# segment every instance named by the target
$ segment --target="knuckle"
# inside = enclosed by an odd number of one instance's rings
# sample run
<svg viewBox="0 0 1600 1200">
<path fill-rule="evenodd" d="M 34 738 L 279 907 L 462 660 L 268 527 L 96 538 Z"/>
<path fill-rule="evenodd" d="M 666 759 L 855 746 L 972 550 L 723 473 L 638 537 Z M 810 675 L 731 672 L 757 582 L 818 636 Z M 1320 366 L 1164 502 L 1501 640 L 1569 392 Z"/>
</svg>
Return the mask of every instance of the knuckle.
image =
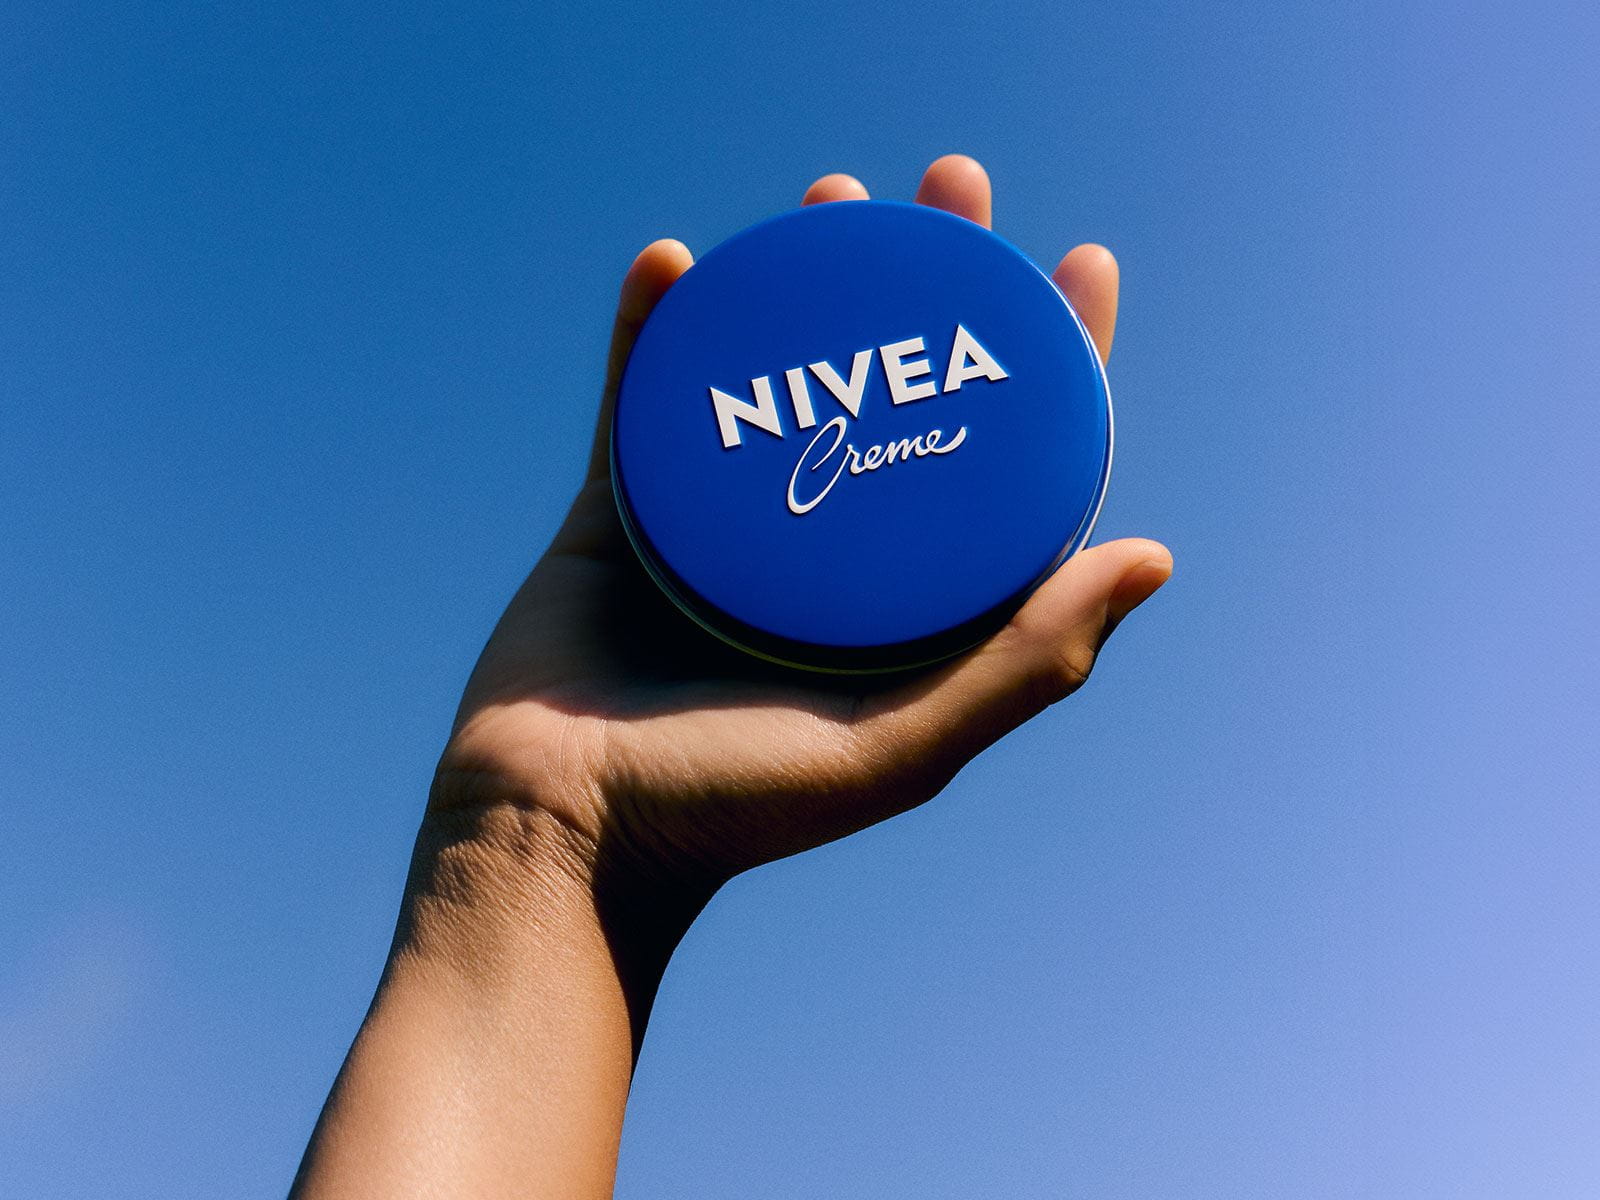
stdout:
<svg viewBox="0 0 1600 1200">
<path fill-rule="evenodd" d="M 1090 676 L 1096 661 L 1096 647 L 1086 642 L 1074 639 L 1059 647 L 1053 656 L 1052 675 L 1059 690 L 1058 700 L 1064 698 L 1082 686 Z"/>
</svg>

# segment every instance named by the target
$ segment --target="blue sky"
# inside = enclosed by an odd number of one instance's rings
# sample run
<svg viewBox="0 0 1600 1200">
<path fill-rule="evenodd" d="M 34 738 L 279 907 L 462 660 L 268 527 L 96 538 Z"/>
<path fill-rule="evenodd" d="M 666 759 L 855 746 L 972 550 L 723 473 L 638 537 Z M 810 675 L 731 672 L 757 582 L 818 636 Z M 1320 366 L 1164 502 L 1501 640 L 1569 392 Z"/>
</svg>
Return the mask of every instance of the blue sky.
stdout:
<svg viewBox="0 0 1600 1200">
<path fill-rule="evenodd" d="M 1115 359 L 1119 454 L 1100 534 L 1159 536 L 1177 555 L 1173 584 L 1119 631 L 1087 689 L 983 756 L 930 806 L 859 836 L 735 880 L 691 932 L 666 979 L 634 1088 L 618 1183 L 621 1197 L 1591 1196 L 1600 1185 L 1600 921 L 1594 578 L 1600 170 L 1592 6 L 1172 5 L 445 6 L 32 4 L 0 12 L 0 802 L 0 1196 L 279 1196 L 377 979 L 424 790 L 466 673 L 501 606 L 553 532 L 585 455 L 616 282 L 638 247 L 669 234 L 698 250 L 795 201 L 815 175 L 845 169 L 883 198 L 908 198 L 929 159 L 959 149 L 990 168 L 998 230 L 1047 266 L 1078 240 L 1110 244 L 1125 270 Z"/>
</svg>

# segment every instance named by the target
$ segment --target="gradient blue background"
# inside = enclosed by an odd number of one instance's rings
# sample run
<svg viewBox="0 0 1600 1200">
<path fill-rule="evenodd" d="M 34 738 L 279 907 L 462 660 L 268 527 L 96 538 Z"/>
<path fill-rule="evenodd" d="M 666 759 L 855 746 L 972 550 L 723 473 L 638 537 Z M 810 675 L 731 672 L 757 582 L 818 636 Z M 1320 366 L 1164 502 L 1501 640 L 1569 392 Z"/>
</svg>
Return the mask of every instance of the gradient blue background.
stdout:
<svg viewBox="0 0 1600 1200">
<path fill-rule="evenodd" d="M 1117 352 L 1118 462 L 1101 532 L 1163 537 L 1179 559 L 1173 584 L 1124 627 L 1086 690 L 983 756 L 932 805 L 865 834 L 735 880 L 695 927 L 667 976 L 635 1085 L 619 1175 L 622 1197 L 1590 1197 L 1600 1191 L 1600 916 L 1595 591 L 1600 165 L 1594 5 L 741 5 L 647 12 L 632 6 L 100 5 L 12 0 L 0 12 L 0 1197 L 280 1196 L 380 969 L 422 796 L 461 684 L 500 607 L 554 530 L 585 454 L 616 283 L 637 248 L 670 233 L 698 250 L 796 199 L 816 174 L 847 169 L 883 197 L 909 197 L 927 160 L 962 149 L 992 171 L 998 229 L 1046 265 L 1077 240 L 1107 242 L 1125 267 Z"/>
</svg>

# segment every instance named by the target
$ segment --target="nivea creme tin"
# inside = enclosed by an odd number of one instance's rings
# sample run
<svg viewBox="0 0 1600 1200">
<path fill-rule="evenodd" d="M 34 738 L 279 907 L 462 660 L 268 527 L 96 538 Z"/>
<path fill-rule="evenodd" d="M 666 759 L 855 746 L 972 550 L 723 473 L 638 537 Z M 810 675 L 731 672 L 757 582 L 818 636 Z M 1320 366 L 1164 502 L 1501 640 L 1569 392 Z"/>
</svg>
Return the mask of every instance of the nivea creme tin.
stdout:
<svg viewBox="0 0 1600 1200">
<path fill-rule="evenodd" d="M 1085 327 L 1052 281 L 1011 244 L 969 221 L 925 205 L 855 200 L 803 207 L 748 228 L 708 252 L 673 285 L 645 322 L 624 370 L 612 426 L 612 475 L 622 520 L 643 563 L 674 603 L 713 634 L 753 654 L 802 668 L 848 672 L 893 670 L 929 663 L 971 647 L 998 628 L 1068 556 L 1087 543 L 1107 485 L 1113 423 L 1105 374 Z"/>
</svg>

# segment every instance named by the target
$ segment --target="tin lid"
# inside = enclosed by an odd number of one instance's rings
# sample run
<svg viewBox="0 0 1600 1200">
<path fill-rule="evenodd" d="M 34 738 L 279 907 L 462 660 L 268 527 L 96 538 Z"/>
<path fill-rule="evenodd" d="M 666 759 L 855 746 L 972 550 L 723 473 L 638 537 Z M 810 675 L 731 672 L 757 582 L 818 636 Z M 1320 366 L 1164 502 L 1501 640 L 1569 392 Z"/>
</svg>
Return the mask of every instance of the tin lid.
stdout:
<svg viewBox="0 0 1600 1200">
<path fill-rule="evenodd" d="M 1009 243 L 970 221 L 923 205 L 851 200 L 803 207 L 748 228 L 708 252 L 671 287 L 642 327 L 623 374 L 612 427 L 612 471 L 622 521 L 647 568 L 678 606 L 713 633 L 756 655 L 811 669 L 872 672 L 928 663 L 968 648 L 995 630 L 1066 557 L 1087 543 L 1106 487 L 1111 459 L 1111 409 L 1105 375 L 1087 331 L 1052 281 Z"/>
</svg>

